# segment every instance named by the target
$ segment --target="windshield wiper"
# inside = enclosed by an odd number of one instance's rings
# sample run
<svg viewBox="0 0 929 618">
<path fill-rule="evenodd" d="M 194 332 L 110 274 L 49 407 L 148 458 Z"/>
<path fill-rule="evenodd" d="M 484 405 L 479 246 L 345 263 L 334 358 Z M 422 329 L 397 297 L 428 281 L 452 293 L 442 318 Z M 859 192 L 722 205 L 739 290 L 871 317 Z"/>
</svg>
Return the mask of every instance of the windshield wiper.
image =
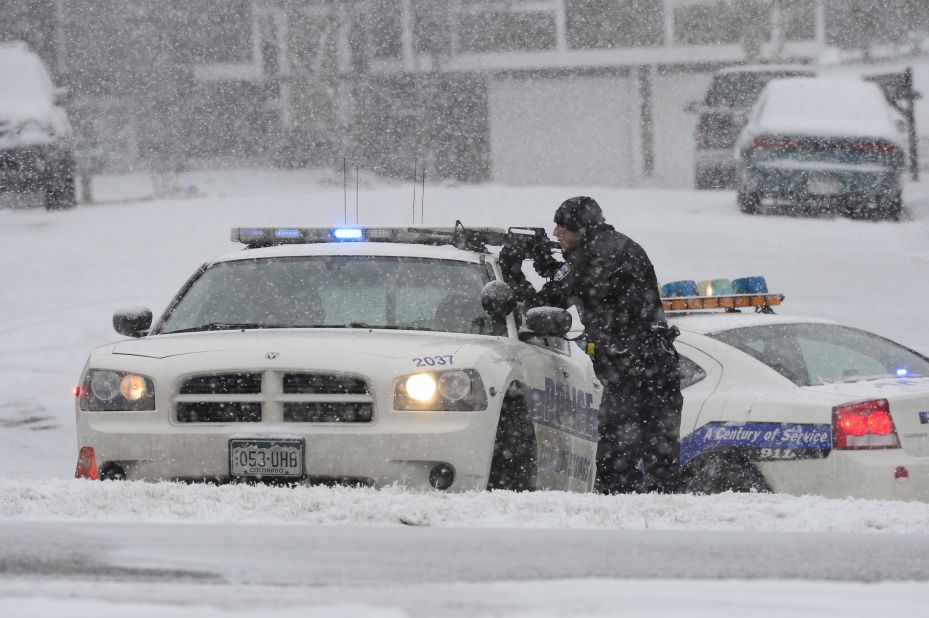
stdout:
<svg viewBox="0 0 929 618">
<path fill-rule="evenodd" d="M 285 325 L 277 324 L 212 322 L 193 327 L 169 331 L 164 331 L 160 334 L 172 334 L 205 331 L 236 330 L 269 329 L 282 329 L 286 328 L 303 329 L 336 329 L 353 328 L 399 330 L 436 331 L 433 328 L 403 325 L 373 325 L 363 322 L 351 322 L 339 324 L 311 324 L 305 325 L 297 324 Z"/>
<path fill-rule="evenodd" d="M 409 325 L 373 325 L 363 322 L 351 322 L 346 325 L 346 327 L 351 328 L 383 329 L 386 330 L 402 330 L 425 331 L 435 331 L 435 329 L 424 327 Z"/>
<path fill-rule="evenodd" d="M 287 326 L 274 324 L 252 323 L 238 323 L 216 322 L 212 322 L 193 327 L 171 331 L 163 331 L 162 334 L 171 334 L 191 332 L 206 331 L 235 330 L 257 329 L 280 328 L 287 328 Z"/>
</svg>

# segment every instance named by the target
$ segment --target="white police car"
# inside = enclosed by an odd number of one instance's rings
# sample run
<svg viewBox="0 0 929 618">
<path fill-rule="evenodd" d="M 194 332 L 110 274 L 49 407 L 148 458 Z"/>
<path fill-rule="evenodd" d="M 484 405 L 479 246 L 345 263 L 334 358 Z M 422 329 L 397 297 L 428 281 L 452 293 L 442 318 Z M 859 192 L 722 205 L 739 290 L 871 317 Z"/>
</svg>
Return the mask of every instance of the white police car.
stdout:
<svg viewBox="0 0 929 618">
<path fill-rule="evenodd" d="M 457 228 L 235 228 L 231 236 L 247 248 L 207 262 L 190 278 L 154 325 L 149 309 L 127 309 L 114 314 L 115 330 L 131 337 L 93 350 L 76 389 L 78 456 L 77 477 L 111 479 L 254 480 L 303 483 L 332 482 L 381 486 L 398 483 L 415 488 L 451 490 L 544 488 L 589 491 L 595 476 L 596 421 L 601 392 L 588 357 L 561 337 L 571 324 L 566 311 L 537 309 L 522 317 L 487 245 L 502 245 L 507 232 L 496 229 L 468 230 Z"/>
<path fill-rule="evenodd" d="M 677 282 L 663 286 L 664 304 L 681 333 L 675 344 L 682 357 L 684 406 L 681 431 L 681 458 L 688 490 L 706 492 L 755 490 L 840 497 L 929 500 L 929 358 L 874 334 L 823 320 L 773 315 L 769 310 L 784 297 L 768 293 L 761 277 L 729 281 Z"/>
</svg>

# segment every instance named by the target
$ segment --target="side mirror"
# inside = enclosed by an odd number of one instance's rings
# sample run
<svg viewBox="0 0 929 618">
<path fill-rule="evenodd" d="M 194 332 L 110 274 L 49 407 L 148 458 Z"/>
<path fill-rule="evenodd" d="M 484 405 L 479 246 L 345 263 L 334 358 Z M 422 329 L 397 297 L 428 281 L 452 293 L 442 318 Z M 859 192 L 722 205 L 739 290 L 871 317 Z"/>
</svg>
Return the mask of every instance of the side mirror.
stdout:
<svg viewBox="0 0 929 618">
<path fill-rule="evenodd" d="M 691 101 L 686 103 L 684 107 L 684 111 L 691 113 L 699 113 L 703 105 L 703 101 Z"/>
<path fill-rule="evenodd" d="M 151 327 L 153 314 L 150 309 L 142 307 L 132 307 L 118 310 L 113 314 L 113 328 L 120 334 L 131 337 L 137 338 L 142 336 Z"/>
<path fill-rule="evenodd" d="M 484 310 L 490 315 L 495 318 L 503 318 L 508 315 L 515 309 L 517 302 L 515 294 L 511 287 L 503 281 L 491 281 L 484 286 L 481 291 L 481 303 Z"/>
<path fill-rule="evenodd" d="M 52 93 L 54 102 L 56 105 L 60 105 L 66 103 L 70 100 L 71 96 L 71 90 L 67 87 L 55 87 Z"/>
<path fill-rule="evenodd" d="M 570 330 L 572 323 L 572 317 L 568 311 L 555 307 L 538 307 L 527 310 L 526 326 L 535 336 L 555 336 L 564 337 Z"/>
</svg>

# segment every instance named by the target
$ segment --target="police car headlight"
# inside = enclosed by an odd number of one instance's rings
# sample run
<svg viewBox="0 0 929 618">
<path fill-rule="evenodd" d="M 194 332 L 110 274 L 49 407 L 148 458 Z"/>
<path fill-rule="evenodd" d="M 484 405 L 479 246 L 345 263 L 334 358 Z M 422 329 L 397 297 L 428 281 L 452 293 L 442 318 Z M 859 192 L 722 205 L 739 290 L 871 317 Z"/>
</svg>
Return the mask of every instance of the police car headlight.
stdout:
<svg viewBox="0 0 929 618">
<path fill-rule="evenodd" d="M 152 380 L 147 377 L 127 372 L 122 372 L 110 370 L 90 369 L 80 390 L 80 409 L 87 411 L 130 411 L 155 410 L 154 388 Z"/>
<path fill-rule="evenodd" d="M 406 379 L 404 387 L 407 395 L 415 401 L 423 403 L 429 403 L 435 398 L 437 387 L 436 378 L 431 374 L 417 374 L 410 376 Z"/>
<path fill-rule="evenodd" d="M 402 377 L 396 381 L 394 408 L 398 410 L 445 411 L 468 411 L 485 410 L 487 406 L 487 397 L 483 383 L 477 371 L 471 369 L 416 373 Z"/>
<path fill-rule="evenodd" d="M 450 371 L 438 374 L 439 391 L 443 397 L 450 401 L 458 401 L 469 395 L 471 388 L 471 377 L 464 371 Z"/>
</svg>

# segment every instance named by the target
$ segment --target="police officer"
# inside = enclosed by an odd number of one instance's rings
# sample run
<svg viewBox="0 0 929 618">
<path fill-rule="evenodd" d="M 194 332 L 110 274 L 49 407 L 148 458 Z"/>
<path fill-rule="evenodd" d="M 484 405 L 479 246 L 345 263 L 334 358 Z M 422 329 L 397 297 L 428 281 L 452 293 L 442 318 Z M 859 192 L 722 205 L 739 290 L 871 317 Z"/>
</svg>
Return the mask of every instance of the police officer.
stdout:
<svg viewBox="0 0 929 618">
<path fill-rule="evenodd" d="M 657 280 L 652 263 L 641 246 L 606 223 L 600 207 L 594 199 L 582 196 L 568 199 L 556 210 L 554 234 L 561 246 L 564 264 L 551 257 L 535 257 L 534 266 L 539 275 L 552 278 L 538 292 L 529 284 L 522 272 L 523 254 L 508 244 L 499 253 L 505 279 L 528 306 L 575 306 L 583 323 L 596 374 L 604 388 L 599 414 L 599 442 L 597 454 L 597 490 L 605 494 L 648 491 L 673 492 L 681 490 L 679 463 L 679 430 L 682 401 L 678 356 L 671 343 L 678 330 L 668 326 L 660 300 Z"/>
</svg>

